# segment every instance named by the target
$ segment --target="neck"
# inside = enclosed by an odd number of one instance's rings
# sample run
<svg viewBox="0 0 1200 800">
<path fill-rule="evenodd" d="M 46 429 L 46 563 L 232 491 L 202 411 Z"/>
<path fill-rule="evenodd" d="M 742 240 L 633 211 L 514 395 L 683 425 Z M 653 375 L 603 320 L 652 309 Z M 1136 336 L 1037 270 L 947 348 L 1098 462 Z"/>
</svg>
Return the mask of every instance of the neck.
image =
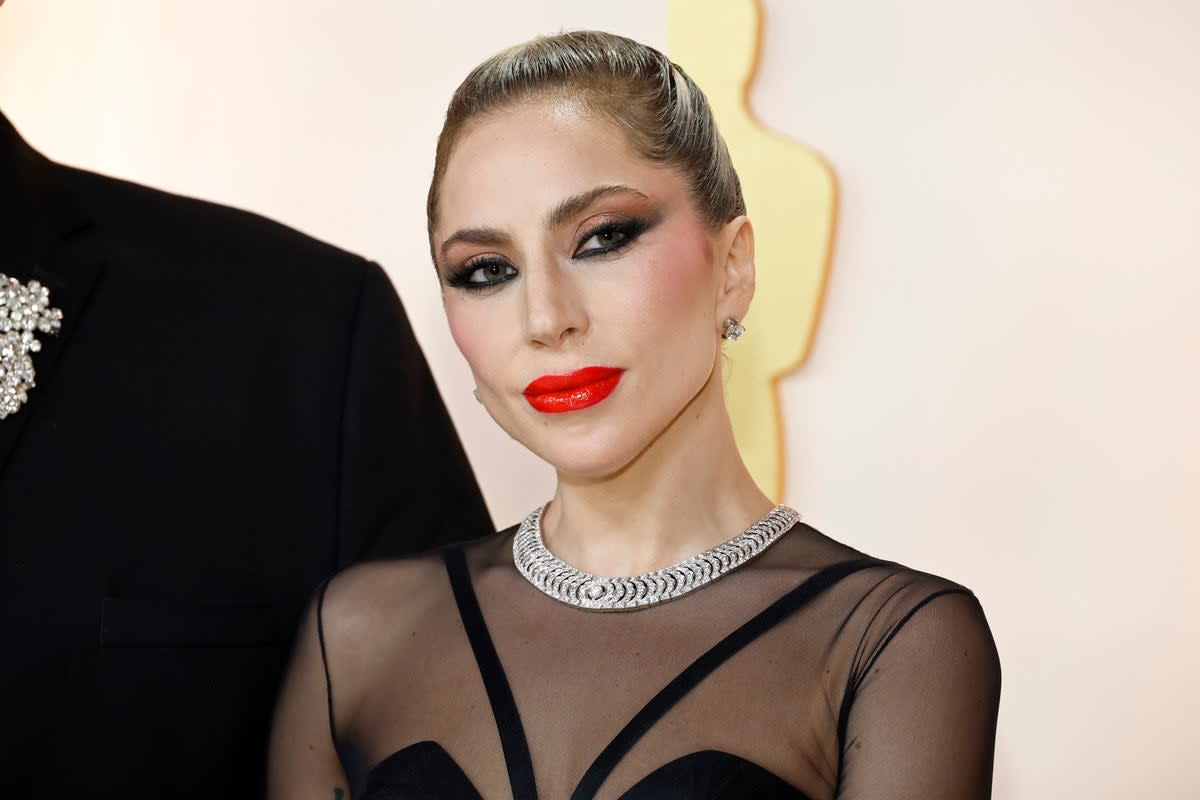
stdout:
<svg viewBox="0 0 1200 800">
<path fill-rule="evenodd" d="M 715 367 L 706 384 L 669 426 L 628 465 L 614 475 L 586 479 L 559 473 L 557 490 L 542 520 L 544 540 L 554 554 L 576 568 L 604 576 L 633 575 L 669 566 L 736 536 L 767 513 L 775 504 L 758 489 L 738 452 L 721 388 L 721 370 Z"/>
</svg>

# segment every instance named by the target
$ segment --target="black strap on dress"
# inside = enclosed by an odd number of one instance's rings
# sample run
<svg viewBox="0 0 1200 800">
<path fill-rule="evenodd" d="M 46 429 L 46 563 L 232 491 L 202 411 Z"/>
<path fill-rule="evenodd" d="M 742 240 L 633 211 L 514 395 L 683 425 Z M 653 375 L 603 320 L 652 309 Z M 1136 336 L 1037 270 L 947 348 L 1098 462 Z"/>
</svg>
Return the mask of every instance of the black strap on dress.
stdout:
<svg viewBox="0 0 1200 800">
<path fill-rule="evenodd" d="M 537 791 L 532 762 L 525 733 L 511 689 L 487 628 L 470 578 L 463 549 L 455 546 L 442 552 L 462 622 L 473 651 L 491 705 L 501 741 L 514 800 L 537 800 Z"/>
<path fill-rule="evenodd" d="M 864 558 L 835 564 L 818 572 L 760 612 L 705 652 L 654 696 L 627 724 L 593 762 L 573 792 L 570 800 L 591 800 L 619 762 L 645 733 L 672 707 L 718 667 L 757 638 L 785 619 L 809 601 L 847 576 L 864 568 L 884 563 L 874 559 Z"/>
<path fill-rule="evenodd" d="M 820 570 L 729 634 L 699 657 L 651 699 L 597 756 L 572 793 L 571 800 L 591 800 L 620 761 L 646 732 L 672 707 L 724 662 L 814 598 L 844 578 L 865 568 L 886 563 L 869 557 L 837 563 Z M 493 709 L 508 769 L 514 800 L 536 800 L 537 794 L 531 757 L 517 707 L 501 663 L 489 633 L 470 579 L 463 551 L 459 547 L 442 551 L 460 614 Z"/>
</svg>

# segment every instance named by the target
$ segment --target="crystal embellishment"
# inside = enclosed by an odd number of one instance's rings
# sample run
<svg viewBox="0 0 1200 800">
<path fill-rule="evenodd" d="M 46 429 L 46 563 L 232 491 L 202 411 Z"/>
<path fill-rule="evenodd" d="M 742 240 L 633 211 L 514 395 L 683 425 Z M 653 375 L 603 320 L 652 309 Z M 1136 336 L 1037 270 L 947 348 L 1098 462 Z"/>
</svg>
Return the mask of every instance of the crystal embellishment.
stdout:
<svg viewBox="0 0 1200 800">
<path fill-rule="evenodd" d="M 725 320 L 722 338 L 726 340 L 735 341 L 745 334 L 746 328 L 735 318 L 731 317 Z"/>
<path fill-rule="evenodd" d="M 801 515 L 790 507 L 779 505 L 737 537 L 670 567 L 630 577 L 602 577 L 579 570 L 556 558 L 543 543 L 540 522 L 545 505 L 528 515 L 514 536 L 513 546 L 514 561 L 521 574 L 540 591 L 561 602 L 583 609 L 599 611 L 635 610 L 680 597 L 740 567 L 764 551 L 799 521 Z"/>
<path fill-rule="evenodd" d="M 0 421 L 17 412 L 28 401 L 28 391 L 36 385 L 32 354 L 41 351 L 42 344 L 35 336 L 35 332 L 54 334 L 61 329 L 62 311 L 50 306 L 49 291 L 36 280 L 23 284 L 16 279 L 0 273 Z"/>
</svg>

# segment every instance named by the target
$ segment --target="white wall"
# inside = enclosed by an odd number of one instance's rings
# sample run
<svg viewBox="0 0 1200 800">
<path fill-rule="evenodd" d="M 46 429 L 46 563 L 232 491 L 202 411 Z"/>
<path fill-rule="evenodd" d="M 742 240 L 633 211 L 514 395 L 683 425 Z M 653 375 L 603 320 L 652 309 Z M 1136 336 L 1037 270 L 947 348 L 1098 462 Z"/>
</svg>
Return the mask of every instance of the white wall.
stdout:
<svg viewBox="0 0 1200 800">
<path fill-rule="evenodd" d="M 1184 2 L 1009 0 L 1004 3 L 767 0 L 763 60 L 751 101 L 765 123 L 822 151 L 838 173 L 842 200 L 835 257 L 824 317 L 809 365 L 784 382 L 790 501 L 821 529 L 868 551 L 952 576 L 975 588 L 989 613 L 1006 669 L 995 791 L 998 798 L 1179 798 L 1200 796 L 1190 723 L 1200 714 L 1200 591 L 1190 579 L 1200 531 L 1200 225 L 1200 47 L 1200 5 Z M 423 198 L 444 103 L 469 67 L 509 42 L 566 27 L 602 27 L 666 46 L 666 0 L 321 3 L 272 0 L 166 4 L 152 0 L 10 0 L 0 12 L 0 105 L 31 142 L 56 159 L 262 212 L 385 263 L 400 289 L 499 524 L 514 521 L 551 491 L 549 471 L 496 430 L 470 396 L 470 378 L 445 330 L 424 239 Z M 514 482 L 514 463 L 529 477 Z"/>
</svg>

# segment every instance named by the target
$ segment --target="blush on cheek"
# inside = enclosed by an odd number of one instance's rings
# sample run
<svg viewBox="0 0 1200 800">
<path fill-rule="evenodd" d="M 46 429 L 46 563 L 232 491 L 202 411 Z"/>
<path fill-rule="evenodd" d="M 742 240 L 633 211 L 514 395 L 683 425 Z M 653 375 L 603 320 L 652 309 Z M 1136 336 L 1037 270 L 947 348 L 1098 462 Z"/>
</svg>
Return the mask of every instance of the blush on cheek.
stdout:
<svg viewBox="0 0 1200 800">
<path fill-rule="evenodd" d="M 474 373 L 478 374 L 477 366 L 485 364 L 487 360 L 486 350 L 489 339 L 486 315 L 470 313 L 469 309 L 458 308 L 452 299 L 446 304 L 446 315 L 452 337 L 461 353 L 468 363 Z"/>
<path fill-rule="evenodd" d="M 682 232 L 669 238 L 670 246 L 662 248 L 653 255 L 645 271 L 646 277 L 640 288 L 650 311 L 670 316 L 686 310 L 688 306 L 697 302 L 711 284 L 710 250 L 702 233 L 698 231 Z"/>
</svg>

